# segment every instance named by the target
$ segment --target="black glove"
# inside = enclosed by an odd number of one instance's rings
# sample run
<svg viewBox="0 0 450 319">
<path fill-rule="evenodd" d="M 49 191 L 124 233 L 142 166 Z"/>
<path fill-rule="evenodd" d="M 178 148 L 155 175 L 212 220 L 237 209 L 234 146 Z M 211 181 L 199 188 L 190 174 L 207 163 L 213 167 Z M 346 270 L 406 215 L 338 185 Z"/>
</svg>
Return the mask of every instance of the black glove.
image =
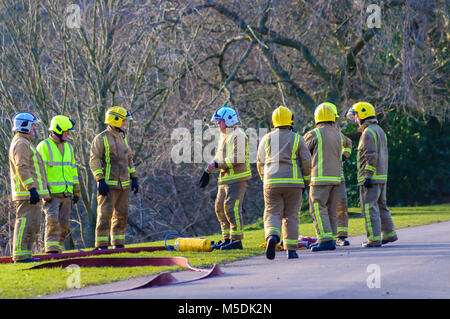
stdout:
<svg viewBox="0 0 450 319">
<path fill-rule="evenodd" d="M 73 195 L 72 200 L 73 203 L 76 204 L 77 204 L 78 200 L 79 202 L 79 197 L 77 195 Z"/>
<path fill-rule="evenodd" d="M 372 180 L 371 178 L 367 178 L 367 176 L 364 180 L 364 186 L 368 188 L 372 188 Z"/>
<path fill-rule="evenodd" d="M 202 175 L 198 184 L 201 187 L 199 188 L 203 188 L 207 186 L 209 182 L 209 173 L 205 171 L 204 171 Z"/>
<path fill-rule="evenodd" d="M 29 190 L 30 196 L 30 204 L 34 205 L 38 203 L 40 201 L 40 197 L 36 189 L 34 187 Z"/>
<path fill-rule="evenodd" d="M 345 162 L 347 159 L 347 157 L 343 155 L 342 156 L 342 162 Z"/>
<path fill-rule="evenodd" d="M 132 179 L 131 186 L 131 191 L 134 191 L 135 196 L 138 193 L 139 189 L 138 178 L 132 178 L 131 181 Z"/>
<path fill-rule="evenodd" d="M 109 188 L 104 179 L 103 179 L 98 182 L 98 191 L 100 195 L 105 196 L 108 194 L 109 190 Z"/>
</svg>

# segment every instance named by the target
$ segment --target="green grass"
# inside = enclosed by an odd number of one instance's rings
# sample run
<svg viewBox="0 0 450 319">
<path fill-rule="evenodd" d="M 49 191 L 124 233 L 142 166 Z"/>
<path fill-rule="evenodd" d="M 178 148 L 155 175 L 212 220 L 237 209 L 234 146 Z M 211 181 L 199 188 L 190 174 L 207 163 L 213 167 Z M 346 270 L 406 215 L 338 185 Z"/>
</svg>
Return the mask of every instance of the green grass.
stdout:
<svg viewBox="0 0 450 319">
<path fill-rule="evenodd" d="M 36 264 L 0 264 L 0 298 L 29 298 L 51 294 L 67 290 L 67 279 L 73 274 L 64 269 L 52 269 L 24 270 Z M 157 257 L 180 256 L 188 258 L 191 265 L 195 267 L 210 267 L 214 264 L 220 264 L 245 258 L 264 253 L 264 248 L 259 247 L 264 241 L 263 223 L 260 221 L 245 228 L 245 249 L 241 251 L 215 251 L 207 253 L 195 252 L 175 252 L 165 251 L 118 254 L 113 256 L 128 257 Z M 84 287 L 164 272 L 182 271 L 183 267 L 133 267 L 117 268 L 113 267 L 85 268 L 81 269 L 81 286 Z M 397 229 L 422 225 L 450 220 L 450 204 L 443 205 L 399 208 L 400 207 L 391 208 L 391 213 Z M 358 208 L 350 208 L 349 231 L 350 236 L 365 234 L 364 221 L 360 214 Z M 316 236 L 309 217 L 302 214 L 299 227 L 300 235 L 311 236 Z M 164 242 L 158 242 L 144 243 L 126 246 L 162 246 Z M 220 234 L 204 237 L 216 241 L 220 240 Z"/>
</svg>

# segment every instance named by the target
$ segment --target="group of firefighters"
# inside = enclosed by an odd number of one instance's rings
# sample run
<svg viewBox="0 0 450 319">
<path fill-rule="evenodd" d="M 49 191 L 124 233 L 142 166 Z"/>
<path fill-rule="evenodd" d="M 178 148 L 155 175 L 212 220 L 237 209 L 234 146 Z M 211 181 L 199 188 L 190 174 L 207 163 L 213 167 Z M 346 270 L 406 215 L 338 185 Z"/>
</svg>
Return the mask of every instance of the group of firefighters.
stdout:
<svg viewBox="0 0 450 319">
<path fill-rule="evenodd" d="M 293 131 L 294 115 L 288 107 L 280 106 L 273 111 L 272 118 L 274 129 L 260 140 L 257 155 L 257 170 L 263 183 L 265 207 L 264 222 L 267 259 L 275 259 L 276 244 L 281 242 L 287 253 L 287 258 L 298 258 L 298 215 L 302 202 L 304 189 L 308 189 L 310 212 L 318 239 L 317 244 L 311 247 L 311 251 L 332 250 L 347 245 L 348 227 L 347 200 L 342 164 L 351 154 L 351 140 L 341 133 L 336 121 L 339 116 L 335 104 L 326 102 L 319 105 L 314 114 L 316 127 L 303 137 Z M 15 134 L 10 145 L 9 158 L 12 199 L 17 207 L 13 241 L 13 262 L 37 262 L 41 259 L 32 256 L 32 247 L 40 231 L 42 209 L 45 214 L 45 252 L 49 254 L 61 254 L 69 229 L 69 220 L 73 202 L 77 203 L 81 196 L 74 150 L 67 139 L 76 123 L 67 116 L 59 115 L 52 118 L 49 129 L 49 136 L 34 147 L 35 127 L 40 120 L 31 112 L 20 112 L 13 117 L 13 130 Z M 126 125 L 131 116 L 124 107 L 109 108 L 105 114 L 106 129 L 95 137 L 91 144 L 89 167 L 97 183 L 97 220 L 95 232 L 95 250 L 108 249 L 109 243 L 115 248 L 124 248 L 130 196 L 130 190 L 136 194 L 139 190 L 138 177 L 126 136 Z M 221 132 L 215 159 L 206 168 L 199 182 L 200 187 L 205 187 L 209 182 L 209 175 L 216 169 L 220 169 L 215 207 L 216 215 L 221 227 L 223 241 L 216 247 L 222 250 L 242 249 L 243 231 L 242 207 L 248 182 L 251 178 L 248 137 L 239 125 L 240 121 L 237 112 L 231 107 L 223 106 L 216 110 L 212 118 Z M 377 122 L 374 107 L 368 102 L 358 102 L 349 109 L 347 117 L 354 120 L 362 133 L 358 147 L 358 181 L 362 213 L 365 219 L 368 240 L 362 247 L 375 247 L 398 240 L 386 202 L 386 190 L 388 162 L 387 142 L 386 135 Z"/>
<path fill-rule="evenodd" d="M 263 184 L 265 208 L 264 213 L 264 223 L 266 256 L 269 260 L 275 258 L 277 244 L 282 242 L 283 249 L 287 251 L 287 259 L 298 258 L 298 217 L 304 190 L 308 188 L 309 208 L 318 241 L 311 247 L 311 251 L 335 250 L 337 246 L 348 246 L 348 218 L 346 189 L 342 164 L 350 156 L 352 141 L 341 132 L 336 120 L 339 116 L 337 108 L 333 103 L 326 102 L 317 106 L 314 113 L 315 128 L 303 136 L 293 131 L 294 116 L 291 110 L 284 106 L 280 106 L 273 111 L 272 118 L 274 129 L 262 138 L 259 144 L 257 154 L 257 170 Z M 242 206 L 248 181 L 251 177 L 248 139 L 240 126 L 237 112 L 231 107 L 223 106 L 214 113 L 212 121 L 217 122 L 221 135 L 215 158 L 206 168 L 199 182 L 200 187 L 205 187 L 209 182 L 209 176 L 217 167 L 220 171 L 218 181 L 218 191 L 215 203 L 215 211 L 221 227 L 223 240 L 219 245 L 220 250 L 235 249 L 242 249 L 243 229 Z M 388 155 L 386 134 L 378 124 L 374 106 L 367 102 L 358 102 L 349 109 L 346 117 L 358 124 L 361 135 L 357 150 L 357 175 L 360 192 L 360 202 L 367 233 L 367 241 L 362 243 L 362 247 L 378 247 L 398 239 L 390 213 L 386 203 L 386 187 L 388 171 Z"/>
</svg>

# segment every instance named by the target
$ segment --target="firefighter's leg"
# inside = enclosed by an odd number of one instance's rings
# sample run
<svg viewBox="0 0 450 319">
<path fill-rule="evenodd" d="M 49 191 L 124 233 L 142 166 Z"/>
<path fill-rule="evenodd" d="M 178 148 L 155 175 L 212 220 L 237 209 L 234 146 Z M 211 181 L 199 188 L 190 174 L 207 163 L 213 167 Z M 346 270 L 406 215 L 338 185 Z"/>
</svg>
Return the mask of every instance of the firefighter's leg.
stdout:
<svg viewBox="0 0 450 319">
<path fill-rule="evenodd" d="M 281 195 L 280 188 L 264 188 L 264 195 L 265 207 L 263 219 L 264 223 L 265 238 L 266 242 L 269 236 L 277 236 L 277 242 L 280 242 L 281 238 L 281 233 L 282 217 L 284 209 L 284 201 Z"/>
<path fill-rule="evenodd" d="M 339 197 L 339 185 L 332 185 L 334 186 L 330 186 L 330 190 L 327 205 L 328 209 L 328 213 L 330 224 L 331 230 L 333 235 L 333 239 L 335 240 L 337 236 L 337 209 Z"/>
<path fill-rule="evenodd" d="M 105 197 L 97 193 L 98 208 L 97 206 L 97 220 L 95 234 L 95 247 L 107 247 L 109 243 L 109 239 L 111 224 L 111 218 L 113 213 L 114 207 L 114 191 L 115 190 L 111 189 Z"/>
<path fill-rule="evenodd" d="M 325 185 L 326 186 L 310 185 L 309 199 L 310 213 L 313 219 L 313 224 L 315 228 L 319 243 L 324 243 L 329 241 L 333 241 L 333 233 L 330 222 L 328 214 L 328 209 L 327 204 L 331 188 L 331 186 Z"/>
<path fill-rule="evenodd" d="M 41 216 L 41 204 L 30 205 L 29 200 L 25 200 L 21 201 L 16 201 L 16 218 L 13 239 L 13 261 L 19 261 L 32 257 L 32 252 L 33 244 L 37 238 L 39 231 Z"/>
<path fill-rule="evenodd" d="M 337 207 L 337 236 L 340 238 L 347 238 L 348 236 L 348 211 L 347 196 L 345 180 L 344 182 L 343 180 L 339 186 L 339 197 Z"/>
<path fill-rule="evenodd" d="M 125 236 L 128 216 L 129 210 L 129 202 L 130 188 L 120 190 L 114 190 L 115 194 L 114 213 L 113 211 L 111 230 L 111 244 L 115 246 L 121 246 L 125 244 Z"/>
<path fill-rule="evenodd" d="M 59 218 L 60 209 L 62 205 L 63 199 L 59 197 L 53 196 L 52 200 L 43 204 L 43 209 L 45 216 L 45 253 L 54 252 L 61 252 L 60 240 L 60 236 L 61 232 Z"/>
<path fill-rule="evenodd" d="M 230 239 L 233 241 L 242 240 L 244 236 L 243 231 L 243 225 L 242 210 L 243 202 L 247 186 L 247 181 L 241 182 L 231 184 L 230 183 L 226 189 L 226 193 L 224 205 L 224 209 L 226 217 L 230 225 Z"/>
<path fill-rule="evenodd" d="M 61 248 L 61 250 L 64 250 L 64 243 L 68 234 L 70 222 L 70 218 L 72 207 L 72 201 L 71 197 L 65 197 L 62 201 L 59 214 L 60 236 L 59 240 Z"/>
<path fill-rule="evenodd" d="M 381 223 L 382 237 L 382 243 L 392 242 L 398 239 L 393 221 L 391 216 L 390 211 L 387 206 L 386 193 L 386 184 L 380 184 L 381 192 L 380 196 L 378 200 L 378 204 L 380 212 Z"/>
<path fill-rule="evenodd" d="M 365 225 L 367 233 L 368 243 L 372 245 L 381 245 L 381 222 L 379 209 L 378 204 L 378 199 L 381 193 L 380 184 L 374 184 L 371 188 L 360 186 L 360 201 L 362 214 L 365 220 Z"/>
<path fill-rule="evenodd" d="M 219 185 L 217 194 L 215 202 L 215 212 L 221 228 L 222 236 L 224 240 L 230 240 L 230 225 L 225 215 L 224 205 L 226 193 L 225 189 L 228 185 Z"/>
<path fill-rule="evenodd" d="M 283 188 L 284 212 L 282 222 L 283 244 L 285 250 L 297 250 L 298 246 L 298 216 L 302 201 L 303 188 Z"/>
</svg>

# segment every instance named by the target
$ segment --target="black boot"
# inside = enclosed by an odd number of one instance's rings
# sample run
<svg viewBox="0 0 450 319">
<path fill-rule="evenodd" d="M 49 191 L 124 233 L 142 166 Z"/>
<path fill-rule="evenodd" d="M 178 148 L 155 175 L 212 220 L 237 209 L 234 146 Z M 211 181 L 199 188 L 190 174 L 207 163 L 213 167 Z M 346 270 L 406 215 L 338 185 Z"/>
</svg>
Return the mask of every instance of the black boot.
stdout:
<svg viewBox="0 0 450 319">
<path fill-rule="evenodd" d="M 336 248 L 335 244 L 333 240 L 329 240 L 331 241 L 325 241 L 327 242 L 320 243 L 316 246 L 313 246 L 311 249 L 312 252 L 320 251 L 325 250 L 335 250 Z"/>
<path fill-rule="evenodd" d="M 287 258 L 290 259 L 295 259 L 299 258 L 296 251 L 294 250 L 288 250 L 287 253 Z"/>
<path fill-rule="evenodd" d="M 349 246 L 350 244 L 348 240 L 347 241 L 345 237 L 338 237 L 336 240 L 336 245 L 339 246 Z"/>
<path fill-rule="evenodd" d="M 57 254 L 60 252 L 58 251 L 47 251 L 46 254 Z"/>
<path fill-rule="evenodd" d="M 93 250 L 93 251 L 106 250 L 108 249 L 108 246 L 101 246 L 97 247 L 94 249 Z"/>
<path fill-rule="evenodd" d="M 231 241 L 231 239 L 227 238 L 226 240 L 225 238 L 223 242 L 219 241 L 216 247 L 216 249 L 221 249 L 222 246 L 228 245 Z"/>
<path fill-rule="evenodd" d="M 27 263 L 36 262 L 40 262 L 43 260 L 39 258 L 30 257 L 25 259 L 20 260 L 16 260 L 15 263 Z"/>
<path fill-rule="evenodd" d="M 113 247 L 114 249 L 118 249 L 125 248 L 124 245 L 114 245 Z"/>
<path fill-rule="evenodd" d="M 367 241 L 367 242 L 362 243 L 362 247 L 365 248 L 380 247 L 381 247 L 381 243 Z"/>
<path fill-rule="evenodd" d="M 272 260 L 275 258 L 276 249 L 276 245 L 278 241 L 278 237 L 274 235 L 272 235 L 267 238 L 266 249 L 266 255 L 267 259 Z"/>
<path fill-rule="evenodd" d="M 231 241 L 231 242 L 225 245 L 222 245 L 220 248 L 220 250 L 226 250 L 239 249 L 243 249 L 242 241 L 240 240 L 234 240 L 236 241 Z"/>
</svg>

